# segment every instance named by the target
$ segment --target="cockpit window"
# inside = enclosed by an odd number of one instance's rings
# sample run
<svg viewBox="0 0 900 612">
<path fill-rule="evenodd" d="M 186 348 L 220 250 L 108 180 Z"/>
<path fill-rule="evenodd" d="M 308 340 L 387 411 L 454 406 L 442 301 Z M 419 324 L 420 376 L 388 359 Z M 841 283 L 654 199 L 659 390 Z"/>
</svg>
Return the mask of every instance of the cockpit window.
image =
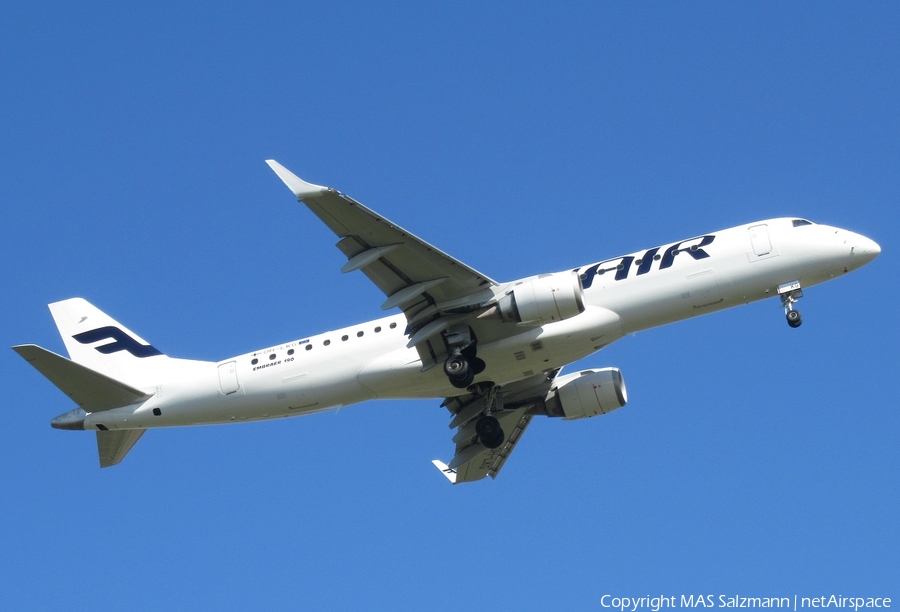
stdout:
<svg viewBox="0 0 900 612">
<path fill-rule="evenodd" d="M 813 223 L 807 220 L 803 219 L 795 219 L 792 221 L 793 227 L 798 227 L 808 225 L 812 225 Z"/>
</svg>

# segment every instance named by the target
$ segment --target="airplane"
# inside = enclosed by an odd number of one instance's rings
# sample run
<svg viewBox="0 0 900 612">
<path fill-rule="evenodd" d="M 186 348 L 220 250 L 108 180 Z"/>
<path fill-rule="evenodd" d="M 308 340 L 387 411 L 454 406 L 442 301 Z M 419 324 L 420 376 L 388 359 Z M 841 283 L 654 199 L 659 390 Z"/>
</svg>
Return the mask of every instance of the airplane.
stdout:
<svg viewBox="0 0 900 612">
<path fill-rule="evenodd" d="M 71 359 L 35 345 L 19 345 L 12 348 L 79 406 L 51 420 L 52 428 L 95 431 L 101 468 L 119 464 L 147 429 L 274 419 L 326 411 L 374 399 L 441 398 L 449 412 L 455 452 L 450 462 L 432 461 L 453 485 L 497 476 L 535 415 L 574 420 L 604 415 L 627 404 L 626 384 L 618 367 L 593 368 L 562 374 L 562 367 L 595 353 L 628 334 L 771 297 L 780 299 L 789 326 L 798 327 L 803 320 L 795 306 L 804 289 L 861 268 L 881 252 L 875 241 L 853 232 L 792 217 L 769 219 L 700 235 L 572 269 L 504 282 L 494 281 L 336 190 L 303 181 L 273 159 L 266 162 L 297 198 L 338 236 L 337 248 L 348 258 L 341 272 L 362 271 L 386 296 L 381 310 L 400 309 L 400 313 L 213 362 L 171 358 L 83 299 L 75 297 L 48 305 Z"/>
</svg>

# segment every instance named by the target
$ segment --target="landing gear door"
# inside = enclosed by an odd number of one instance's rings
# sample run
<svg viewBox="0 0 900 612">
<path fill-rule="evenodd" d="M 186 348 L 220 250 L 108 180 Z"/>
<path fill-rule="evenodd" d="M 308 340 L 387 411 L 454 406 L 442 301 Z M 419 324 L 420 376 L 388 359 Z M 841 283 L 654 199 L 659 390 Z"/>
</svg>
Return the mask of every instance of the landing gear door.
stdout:
<svg viewBox="0 0 900 612">
<path fill-rule="evenodd" d="M 218 372 L 221 392 L 225 395 L 229 395 L 238 391 L 240 387 L 237 375 L 235 360 L 218 365 Z"/>
</svg>

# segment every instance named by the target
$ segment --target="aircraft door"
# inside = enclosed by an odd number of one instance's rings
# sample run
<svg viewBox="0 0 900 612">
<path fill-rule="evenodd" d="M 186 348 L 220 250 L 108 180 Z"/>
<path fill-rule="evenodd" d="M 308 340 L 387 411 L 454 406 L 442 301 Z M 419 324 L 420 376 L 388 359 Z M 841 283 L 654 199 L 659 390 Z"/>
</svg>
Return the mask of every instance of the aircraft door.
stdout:
<svg viewBox="0 0 900 612">
<path fill-rule="evenodd" d="M 758 225 L 752 226 L 749 229 L 750 239 L 754 253 L 758 256 L 762 256 L 770 254 L 772 251 L 772 247 L 766 223 Z"/>
<path fill-rule="evenodd" d="M 219 365 L 218 370 L 221 391 L 224 395 L 228 395 L 237 392 L 240 387 L 237 375 L 236 363 L 234 360 L 226 363 Z"/>
</svg>

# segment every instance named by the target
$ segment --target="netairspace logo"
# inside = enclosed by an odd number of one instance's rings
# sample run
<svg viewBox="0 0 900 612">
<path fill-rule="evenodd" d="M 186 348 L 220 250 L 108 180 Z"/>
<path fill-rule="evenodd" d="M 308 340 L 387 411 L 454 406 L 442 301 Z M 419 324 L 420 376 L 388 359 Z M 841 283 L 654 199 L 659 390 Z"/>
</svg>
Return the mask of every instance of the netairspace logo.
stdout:
<svg viewBox="0 0 900 612">
<path fill-rule="evenodd" d="M 636 612 L 643 610 L 658 612 L 666 608 L 783 608 L 796 612 L 802 609 L 828 608 L 851 609 L 855 612 L 867 608 L 891 608 L 891 598 L 881 597 L 847 597 L 840 595 L 805 597 L 794 595 L 790 597 L 748 597 L 737 595 L 719 595 L 705 594 L 660 596 L 622 597 L 605 594 L 600 599 L 601 607 L 614 609 L 623 612 Z"/>
</svg>

